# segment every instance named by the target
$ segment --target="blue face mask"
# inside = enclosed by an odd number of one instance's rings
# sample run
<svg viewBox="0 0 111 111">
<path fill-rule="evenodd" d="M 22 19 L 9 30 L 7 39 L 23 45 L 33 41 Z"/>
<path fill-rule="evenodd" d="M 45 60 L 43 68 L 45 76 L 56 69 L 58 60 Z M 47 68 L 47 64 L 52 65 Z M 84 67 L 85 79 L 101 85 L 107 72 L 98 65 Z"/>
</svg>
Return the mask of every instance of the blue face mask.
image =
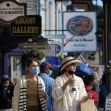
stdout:
<svg viewBox="0 0 111 111">
<path fill-rule="evenodd" d="M 33 75 L 37 75 L 41 72 L 40 71 L 39 67 L 35 67 L 37 68 L 32 68 L 32 71 L 31 71 Z"/>
</svg>

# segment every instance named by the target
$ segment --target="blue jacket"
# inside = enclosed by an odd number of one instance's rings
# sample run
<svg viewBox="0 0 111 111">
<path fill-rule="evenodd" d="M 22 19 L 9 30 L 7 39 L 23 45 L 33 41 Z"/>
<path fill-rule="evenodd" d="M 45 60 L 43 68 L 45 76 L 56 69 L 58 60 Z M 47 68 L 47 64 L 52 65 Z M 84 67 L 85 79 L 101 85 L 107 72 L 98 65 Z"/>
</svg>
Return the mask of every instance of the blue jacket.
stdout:
<svg viewBox="0 0 111 111">
<path fill-rule="evenodd" d="M 47 103 L 46 102 L 48 109 L 48 111 L 54 111 L 53 104 L 52 92 L 52 88 L 54 83 L 54 79 L 50 77 L 50 76 L 45 73 L 40 73 L 40 77 L 44 80 L 45 85 L 48 96 Z"/>
</svg>

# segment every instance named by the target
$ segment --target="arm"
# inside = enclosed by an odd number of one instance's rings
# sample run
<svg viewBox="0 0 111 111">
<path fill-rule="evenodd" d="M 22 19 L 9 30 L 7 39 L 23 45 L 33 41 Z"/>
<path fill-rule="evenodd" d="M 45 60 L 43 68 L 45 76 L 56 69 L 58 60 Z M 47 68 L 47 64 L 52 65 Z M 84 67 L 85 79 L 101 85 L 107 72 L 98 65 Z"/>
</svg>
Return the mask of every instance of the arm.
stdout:
<svg viewBox="0 0 111 111">
<path fill-rule="evenodd" d="M 63 97 L 63 95 L 67 93 L 66 88 L 67 90 L 68 85 L 70 85 L 74 84 L 74 78 L 71 74 L 71 76 L 67 78 L 67 79 L 62 76 L 63 77 L 60 77 L 56 78 L 54 85 L 52 89 L 52 96 L 56 101 L 57 99 L 57 101 L 62 99 Z"/>
<path fill-rule="evenodd" d="M 80 94 L 81 94 L 80 98 L 82 101 L 86 101 L 89 97 L 89 96 L 86 91 L 84 83 L 82 79 L 80 77 L 80 84 L 79 82 L 80 86 Z"/>
<path fill-rule="evenodd" d="M 45 84 L 41 77 L 38 77 L 39 83 L 40 85 L 41 83 L 42 88 L 40 88 L 40 91 L 38 88 L 38 92 L 39 96 L 44 97 L 46 100 L 48 96 L 46 91 L 45 88 Z"/>
<path fill-rule="evenodd" d="M 13 107 L 13 111 L 18 111 L 18 105 L 19 97 L 20 85 L 20 81 L 18 81 L 14 88 L 13 97 L 12 99 L 13 103 L 12 101 Z"/>
<path fill-rule="evenodd" d="M 64 84 L 63 79 L 62 77 L 58 77 L 57 79 L 56 77 L 54 84 L 52 88 L 52 98 L 53 96 L 54 100 L 59 101 L 62 99 L 65 93 L 66 89 L 68 85 L 68 84 L 67 80 Z"/>
</svg>

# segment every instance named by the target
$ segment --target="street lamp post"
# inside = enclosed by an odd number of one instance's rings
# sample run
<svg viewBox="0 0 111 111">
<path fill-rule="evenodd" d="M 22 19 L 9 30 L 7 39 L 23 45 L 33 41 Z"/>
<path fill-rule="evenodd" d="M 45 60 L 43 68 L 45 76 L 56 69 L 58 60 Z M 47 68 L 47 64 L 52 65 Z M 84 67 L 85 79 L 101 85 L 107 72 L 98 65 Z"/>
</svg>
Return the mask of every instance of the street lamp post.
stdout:
<svg viewBox="0 0 111 111">
<path fill-rule="evenodd" d="M 110 83 L 111 79 L 111 13 L 110 12 L 111 8 L 110 3 L 111 5 L 111 0 L 102 0 L 103 2 L 104 16 L 104 28 L 105 26 L 104 31 L 104 40 L 103 38 L 104 42 L 104 58 L 105 72 L 107 80 L 108 92 L 111 92 L 111 81 Z"/>
<path fill-rule="evenodd" d="M 106 76 L 106 79 L 108 91 L 108 95 L 106 96 L 105 105 L 105 111 L 111 111 L 111 14 L 110 12 L 111 8 L 110 3 L 111 5 L 111 0 L 102 0 L 103 2 L 104 16 L 104 40 L 103 38 L 104 44 L 104 51 L 103 49 L 104 53 L 104 57 L 105 61 L 104 59 L 105 70 L 104 72 Z"/>
</svg>

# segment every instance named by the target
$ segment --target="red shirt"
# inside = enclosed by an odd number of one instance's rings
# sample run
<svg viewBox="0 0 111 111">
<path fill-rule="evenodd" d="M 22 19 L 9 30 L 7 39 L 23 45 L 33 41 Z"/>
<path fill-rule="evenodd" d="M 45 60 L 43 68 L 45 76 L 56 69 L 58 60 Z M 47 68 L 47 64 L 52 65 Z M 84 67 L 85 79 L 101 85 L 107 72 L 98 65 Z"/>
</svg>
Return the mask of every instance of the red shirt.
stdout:
<svg viewBox="0 0 111 111">
<path fill-rule="evenodd" d="M 93 89 L 86 88 L 87 93 L 91 94 L 91 99 L 93 99 L 96 104 L 97 101 L 97 96 L 96 91 L 92 90 Z"/>
</svg>

